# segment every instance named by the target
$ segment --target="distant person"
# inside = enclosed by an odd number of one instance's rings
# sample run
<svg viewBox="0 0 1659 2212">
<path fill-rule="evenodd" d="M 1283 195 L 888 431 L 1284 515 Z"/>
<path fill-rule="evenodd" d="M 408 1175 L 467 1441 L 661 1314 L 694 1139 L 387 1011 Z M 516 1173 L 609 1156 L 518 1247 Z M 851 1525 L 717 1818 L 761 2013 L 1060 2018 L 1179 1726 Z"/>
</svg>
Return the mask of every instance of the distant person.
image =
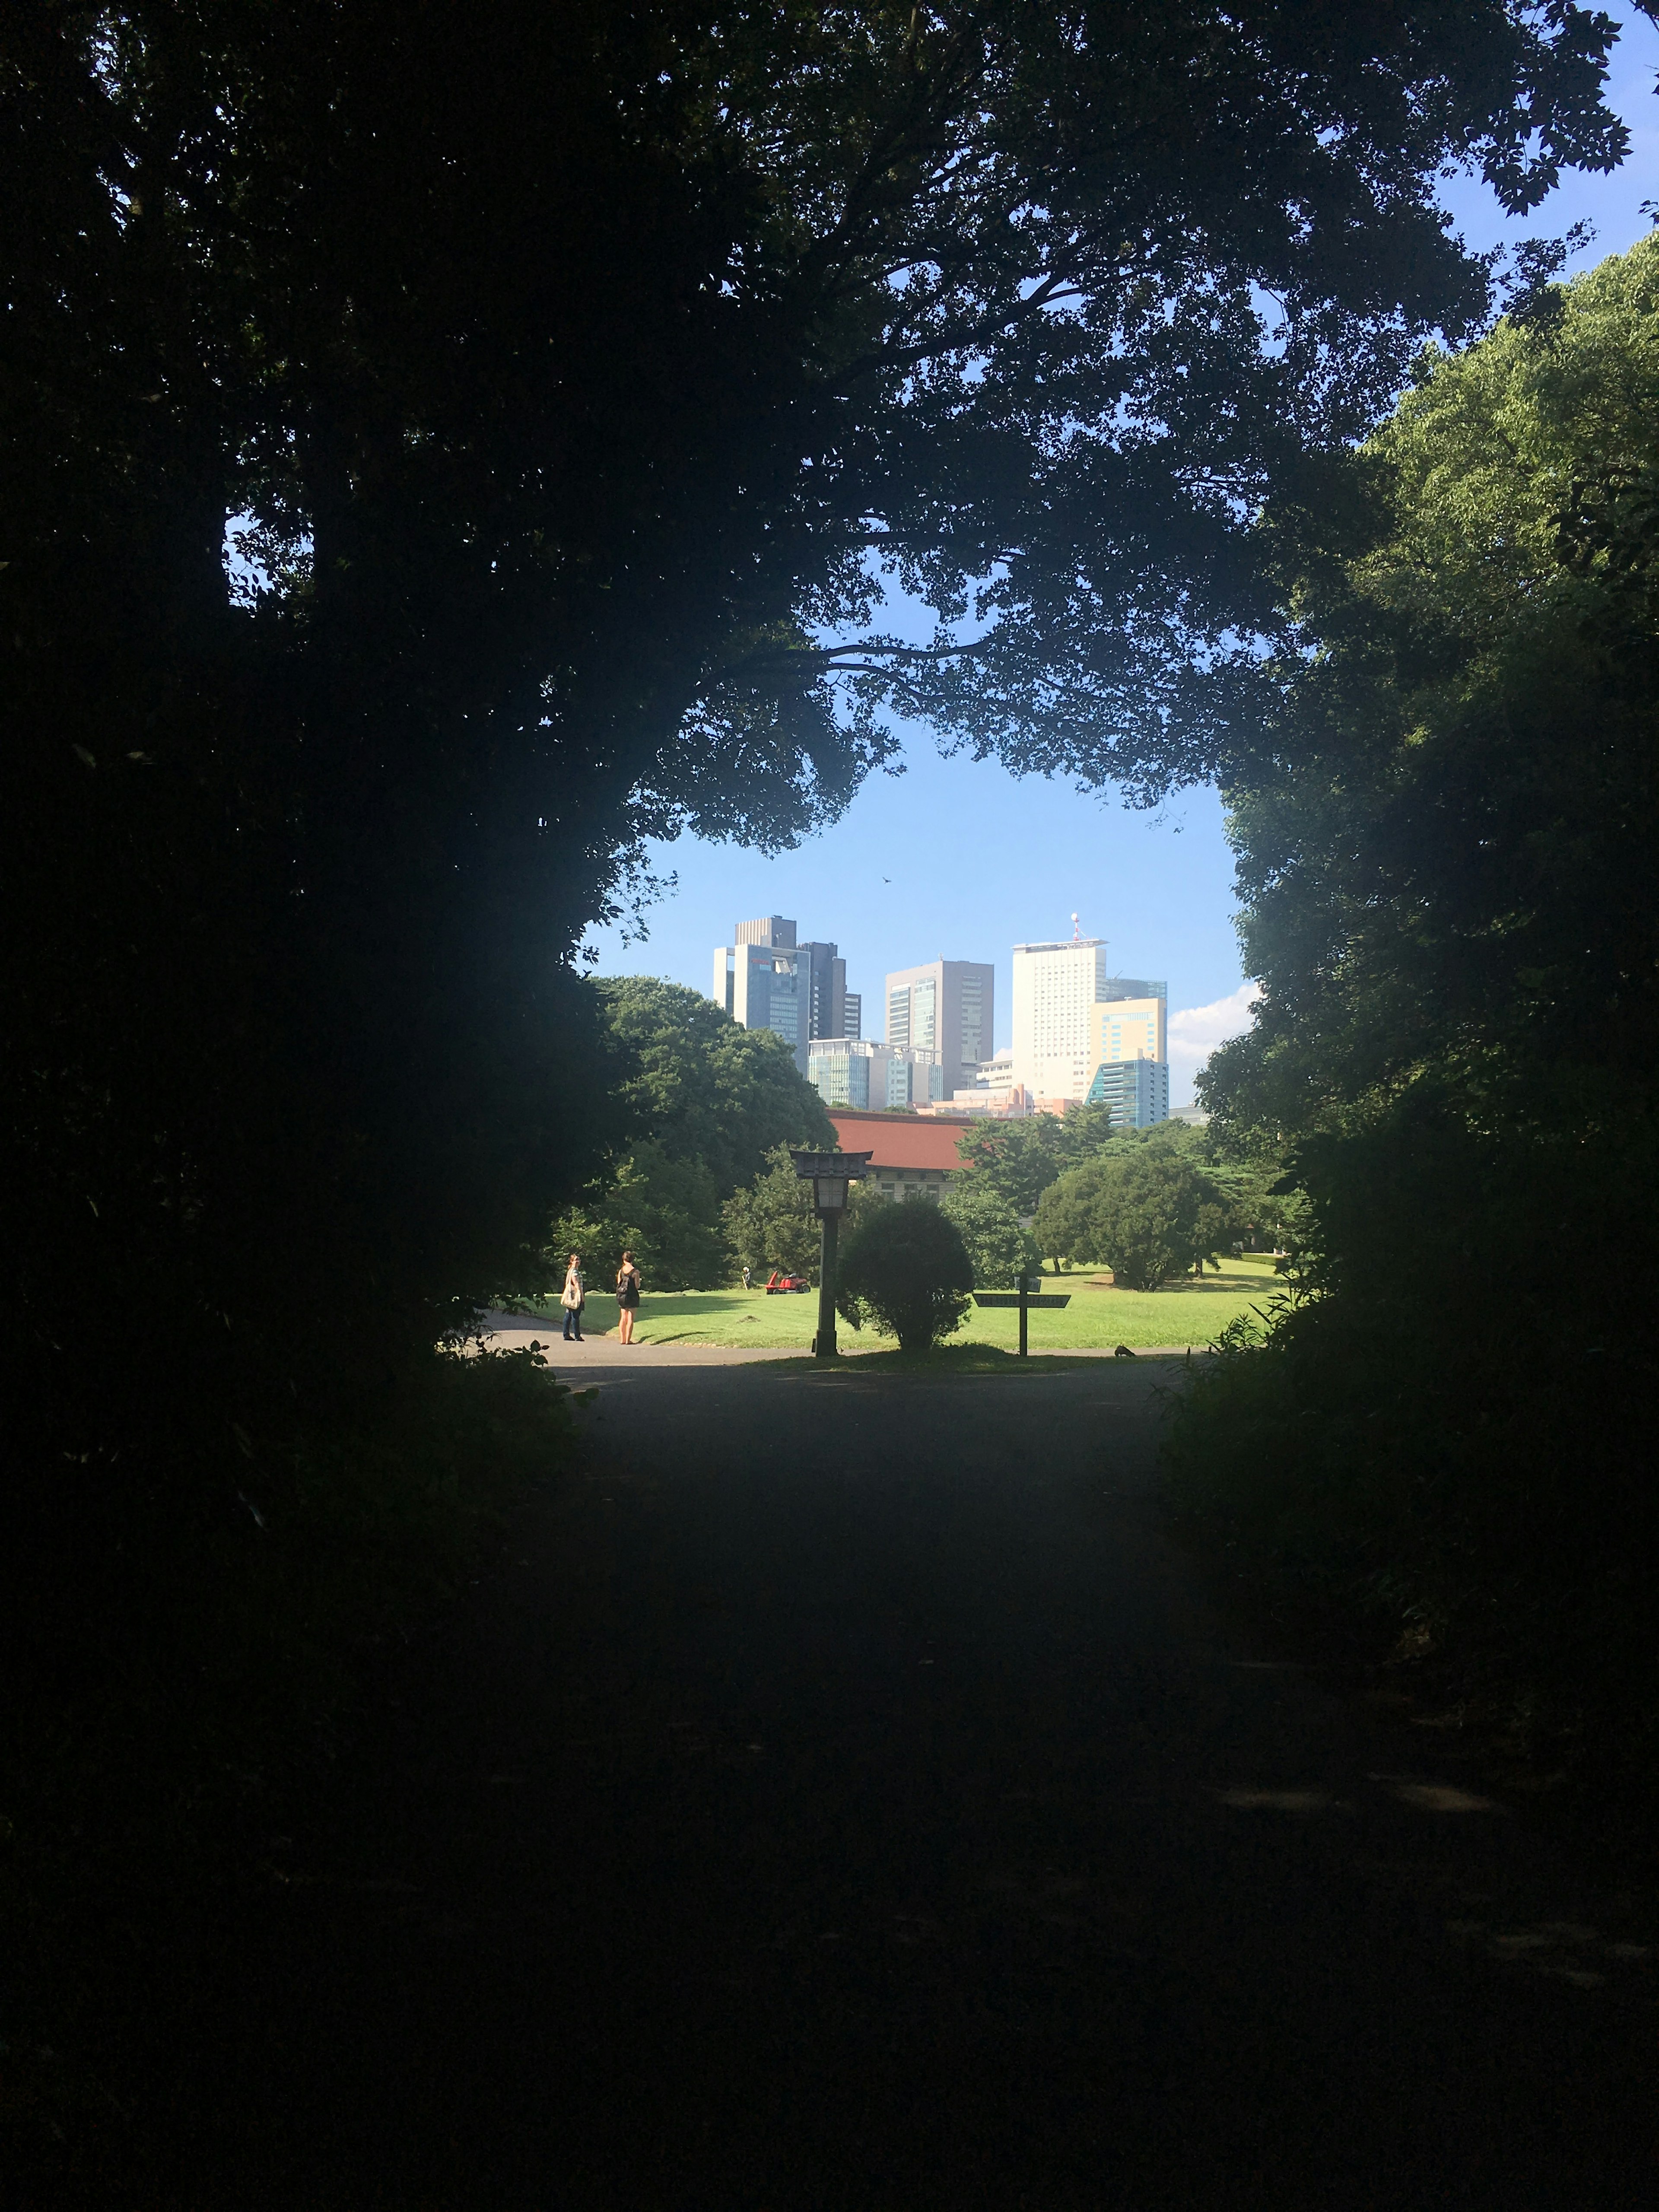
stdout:
<svg viewBox="0 0 1659 2212">
<path fill-rule="evenodd" d="M 616 1291 L 619 1311 L 618 1341 L 623 1345 L 633 1344 L 635 1316 L 641 1298 L 641 1277 L 631 1252 L 624 1251 L 622 1255 L 622 1264 L 617 1278 Z"/>
<path fill-rule="evenodd" d="M 563 1313 L 563 1337 L 566 1341 L 582 1341 L 581 1317 L 585 1304 L 585 1281 L 581 1268 L 580 1254 L 571 1254 L 561 1298 Z"/>
<path fill-rule="evenodd" d="M 742 1269 L 742 1283 L 746 1292 L 751 1289 L 751 1269 L 748 1265 L 744 1265 Z"/>
</svg>

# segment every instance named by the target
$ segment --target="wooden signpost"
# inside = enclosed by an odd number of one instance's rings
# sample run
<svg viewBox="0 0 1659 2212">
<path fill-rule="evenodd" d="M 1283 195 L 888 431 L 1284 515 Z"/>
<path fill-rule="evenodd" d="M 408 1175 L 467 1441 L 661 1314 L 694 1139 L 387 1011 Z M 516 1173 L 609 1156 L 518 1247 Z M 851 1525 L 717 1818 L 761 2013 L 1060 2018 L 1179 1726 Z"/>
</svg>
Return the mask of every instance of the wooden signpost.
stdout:
<svg viewBox="0 0 1659 2212">
<path fill-rule="evenodd" d="M 987 1308 L 1018 1308 L 1019 1316 L 1018 1352 L 1020 1358 L 1028 1358 L 1028 1312 L 1033 1309 L 1060 1309 L 1069 1304 L 1069 1294 L 1032 1294 L 1030 1290 L 1030 1277 L 1023 1273 L 1018 1279 L 1018 1289 L 1012 1292 L 974 1292 L 975 1305 Z"/>
</svg>

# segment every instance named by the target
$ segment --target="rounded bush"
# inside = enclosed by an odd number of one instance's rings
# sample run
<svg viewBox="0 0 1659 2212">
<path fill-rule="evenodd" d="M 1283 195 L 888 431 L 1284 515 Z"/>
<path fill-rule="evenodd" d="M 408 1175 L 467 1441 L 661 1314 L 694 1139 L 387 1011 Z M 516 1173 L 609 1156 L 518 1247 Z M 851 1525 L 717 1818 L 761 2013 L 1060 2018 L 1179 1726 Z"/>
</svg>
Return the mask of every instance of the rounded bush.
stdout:
<svg viewBox="0 0 1659 2212">
<path fill-rule="evenodd" d="M 896 1336 L 903 1352 L 925 1352 L 960 1326 L 975 1279 L 972 1265 L 958 1230 L 932 1202 L 915 1200 L 887 1204 L 872 1210 L 852 1231 L 842 1252 L 838 1273 L 838 1308 L 854 1328 L 871 1318 L 884 1332 Z"/>
</svg>

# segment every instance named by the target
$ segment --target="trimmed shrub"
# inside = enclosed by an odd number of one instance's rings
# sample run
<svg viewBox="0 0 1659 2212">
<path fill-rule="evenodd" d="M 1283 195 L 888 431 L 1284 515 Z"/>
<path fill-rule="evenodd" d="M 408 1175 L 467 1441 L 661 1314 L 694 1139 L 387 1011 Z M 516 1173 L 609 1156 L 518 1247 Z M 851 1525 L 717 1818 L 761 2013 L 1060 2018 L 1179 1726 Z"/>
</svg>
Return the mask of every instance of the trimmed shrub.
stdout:
<svg viewBox="0 0 1659 2212">
<path fill-rule="evenodd" d="M 922 1202 L 898 1202 L 875 1206 L 852 1230 L 842 1254 L 838 1271 L 838 1310 L 855 1329 L 871 1319 L 883 1333 L 896 1336 L 902 1352 L 925 1352 L 960 1326 L 974 1282 L 973 1267 L 957 1225 L 935 1206 Z"/>
</svg>

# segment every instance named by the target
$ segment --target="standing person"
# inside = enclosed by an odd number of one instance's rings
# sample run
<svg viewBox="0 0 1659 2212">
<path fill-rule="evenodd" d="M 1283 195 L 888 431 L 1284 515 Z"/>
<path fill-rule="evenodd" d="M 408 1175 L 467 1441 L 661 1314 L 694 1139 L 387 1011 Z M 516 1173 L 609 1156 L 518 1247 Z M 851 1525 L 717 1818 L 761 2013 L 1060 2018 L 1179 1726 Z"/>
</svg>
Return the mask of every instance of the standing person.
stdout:
<svg viewBox="0 0 1659 2212">
<path fill-rule="evenodd" d="M 631 1252 L 625 1250 L 622 1255 L 622 1264 L 617 1278 L 616 1291 L 619 1311 L 618 1341 L 623 1345 L 633 1344 L 635 1316 L 641 1298 L 641 1277 Z"/>
<path fill-rule="evenodd" d="M 744 1265 L 742 1270 L 742 1281 L 745 1291 L 749 1291 L 751 1287 L 751 1269 L 748 1265 Z"/>
<path fill-rule="evenodd" d="M 585 1304 L 585 1281 L 581 1268 L 580 1254 L 570 1255 L 561 1300 L 563 1314 L 563 1337 L 566 1341 L 582 1341 L 581 1316 Z"/>
</svg>

